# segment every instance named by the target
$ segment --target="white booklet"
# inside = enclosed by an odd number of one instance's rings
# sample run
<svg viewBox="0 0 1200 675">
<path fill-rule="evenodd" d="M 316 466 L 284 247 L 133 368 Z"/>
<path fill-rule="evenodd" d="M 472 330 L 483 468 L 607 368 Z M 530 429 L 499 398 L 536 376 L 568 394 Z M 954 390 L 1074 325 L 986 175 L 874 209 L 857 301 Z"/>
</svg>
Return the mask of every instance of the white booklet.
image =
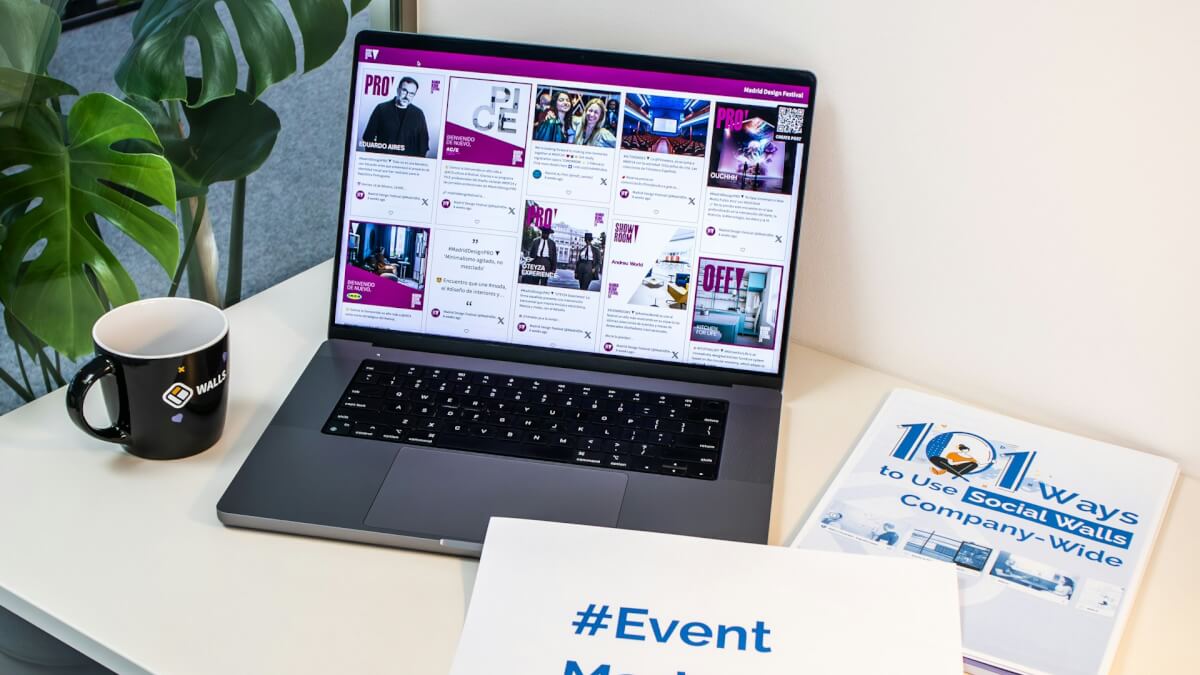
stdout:
<svg viewBox="0 0 1200 675">
<path fill-rule="evenodd" d="M 896 673 L 960 675 L 961 671 L 957 586 L 953 569 L 914 561 L 878 559 L 624 530 L 501 518 L 491 519 L 463 631 L 451 673 L 455 675 L 792 675 L 799 673 Z"/>
<path fill-rule="evenodd" d="M 1163 518 L 1178 472 L 1178 464 L 1166 459 L 1056 431 L 912 391 L 896 390 L 891 394 L 792 544 L 798 548 L 866 554 L 893 559 L 922 559 L 958 572 L 965 662 L 968 672 L 1091 674 L 1107 672 Z"/>
</svg>

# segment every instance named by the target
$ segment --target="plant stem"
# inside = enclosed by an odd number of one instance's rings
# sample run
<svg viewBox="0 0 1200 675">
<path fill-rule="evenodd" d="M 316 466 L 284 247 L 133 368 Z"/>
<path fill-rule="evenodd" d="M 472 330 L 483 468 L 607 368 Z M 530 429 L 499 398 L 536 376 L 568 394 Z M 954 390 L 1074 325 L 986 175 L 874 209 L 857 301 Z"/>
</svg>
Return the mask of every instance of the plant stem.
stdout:
<svg viewBox="0 0 1200 675">
<path fill-rule="evenodd" d="M 111 303 L 101 284 L 95 274 L 90 267 L 84 266 L 84 275 L 106 311 L 112 308 Z M 100 230 L 98 223 L 94 214 L 86 214 L 85 219 L 90 226 L 97 238 L 103 241 L 103 237 Z"/>
<path fill-rule="evenodd" d="M 200 225 L 200 221 L 206 205 L 206 195 L 201 194 L 197 199 L 197 207 L 191 218 L 192 222 L 187 234 L 184 250 L 167 295 L 173 298 L 176 294 L 184 273 L 191 259 L 196 238 Z M 180 201 L 180 212 L 186 217 L 188 211 L 185 202 Z"/>
<path fill-rule="evenodd" d="M 33 401 L 35 397 L 31 391 L 21 386 L 19 382 L 6 371 L 0 367 L 0 381 L 2 381 L 12 389 L 26 402 Z"/>
<path fill-rule="evenodd" d="M 230 228 L 230 239 L 228 253 L 228 264 L 224 307 L 229 307 L 241 300 L 241 288 L 243 257 L 244 221 L 246 190 L 246 176 L 235 180 Z"/>
<path fill-rule="evenodd" d="M 16 354 L 18 364 L 25 387 L 32 397 L 34 390 L 30 382 L 24 363 L 20 347 L 14 342 L 14 350 Z"/>
<path fill-rule="evenodd" d="M 54 388 L 51 383 L 47 367 L 47 362 L 43 353 L 39 352 L 39 358 L 34 360 L 39 364 L 46 393 L 52 391 Z"/>
<path fill-rule="evenodd" d="M 61 387 L 67 383 L 61 373 L 61 366 L 58 352 L 54 351 L 55 358 L 53 364 L 43 351 L 38 351 L 38 358 L 44 372 L 48 372 L 54 380 L 57 386 Z M 48 392 L 51 387 L 47 387 Z"/>
</svg>

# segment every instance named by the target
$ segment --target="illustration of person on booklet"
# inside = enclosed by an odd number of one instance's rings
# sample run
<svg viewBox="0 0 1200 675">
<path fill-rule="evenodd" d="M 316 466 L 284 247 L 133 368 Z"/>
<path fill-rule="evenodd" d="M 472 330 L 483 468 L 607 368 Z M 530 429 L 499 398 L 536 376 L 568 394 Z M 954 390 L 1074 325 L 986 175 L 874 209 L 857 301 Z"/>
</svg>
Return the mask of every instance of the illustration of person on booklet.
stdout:
<svg viewBox="0 0 1200 675">
<path fill-rule="evenodd" d="M 895 529 L 895 525 L 889 522 L 885 522 L 880 529 L 874 530 L 871 534 L 872 541 L 880 542 L 893 547 L 899 540 L 899 536 Z"/>
</svg>

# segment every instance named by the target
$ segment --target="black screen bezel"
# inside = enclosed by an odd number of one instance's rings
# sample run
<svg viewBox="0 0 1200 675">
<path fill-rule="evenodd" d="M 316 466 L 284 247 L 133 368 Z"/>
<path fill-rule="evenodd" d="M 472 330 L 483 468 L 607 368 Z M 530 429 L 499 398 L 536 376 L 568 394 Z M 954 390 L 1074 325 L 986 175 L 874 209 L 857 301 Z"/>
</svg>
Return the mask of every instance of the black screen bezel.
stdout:
<svg viewBox="0 0 1200 675">
<path fill-rule="evenodd" d="M 781 389 L 788 348 L 801 222 L 808 162 L 816 79 L 811 72 L 772 67 L 744 65 L 593 50 L 437 36 L 364 30 L 355 37 L 352 73 L 349 87 L 347 125 L 343 146 L 343 167 L 327 337 L 368 342 L 378 346 L 476 357 L 721 385 L 744 385 Z M 587 352 L 445 336 L 336 324 L 336 304 L 340 295 L 338 267 L 344 243 L 350 149 L 354 131 L 354 108 L 359 57 L 362 45 L 479 55 L 653 71 L 809 87 L 795 221 L 793 225 L 791 260 L 783 315 L 780 354 L 777 373 L 763 373 L 696 364 L 677 365 L 657 360 L 634 357 L 601 355 Z"/>
</svg>

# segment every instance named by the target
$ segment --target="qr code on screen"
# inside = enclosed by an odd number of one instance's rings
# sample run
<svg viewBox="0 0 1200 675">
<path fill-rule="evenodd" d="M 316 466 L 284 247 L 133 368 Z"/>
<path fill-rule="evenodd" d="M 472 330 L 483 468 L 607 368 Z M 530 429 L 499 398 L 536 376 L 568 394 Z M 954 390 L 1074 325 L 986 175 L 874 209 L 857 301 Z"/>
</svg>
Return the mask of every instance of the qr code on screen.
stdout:
<svg viewBox="0 0 1200 675">
<path fill-rule="evenodd" d="M 791 140 L 800 141 L 803 133 L 806 108 L 779 106 L 778 112 L 777 137 L 781 140 Z M 793 138 L 785 138 L 790 135 Z"/>
</svg>

